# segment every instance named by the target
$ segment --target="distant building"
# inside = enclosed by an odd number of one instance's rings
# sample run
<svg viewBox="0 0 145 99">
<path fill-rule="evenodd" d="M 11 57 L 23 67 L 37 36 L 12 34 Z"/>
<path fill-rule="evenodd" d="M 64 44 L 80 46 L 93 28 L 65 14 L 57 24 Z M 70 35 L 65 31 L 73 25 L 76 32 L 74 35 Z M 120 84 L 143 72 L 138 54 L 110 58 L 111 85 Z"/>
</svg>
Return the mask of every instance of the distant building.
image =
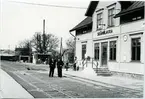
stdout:
<svg viewBox="0 0 145 99">
<path fill-rule="evenodd" d="M 10 50 L 6 49 L 2 49 L 1 51 L 0 49 L 0 60 L 14 61 L 15 61 L 15 51 Z"/>
<path fill-rule="evenodd" d="M 142 1 L 116 1 L 107 2 L 91 1 L 87 10 L 85 14 L 87 17 L 85 19 L 72 29 L 71 28 L 70 32 L 75 31 L 76 39 L 76 55 L 78 59 L 82 62 L 82 61 L 86 56 L 90 56 L 93 60 L 97 61 L 99 64 L 98 68 L 106 68 L 110 71 L 120 73 L 143 75 L 144 73 L 144 56 L 145 52 L 144 45 L 144 39 L 143 39 L 145 23 L 144 18 L 144 2 Z"/>
<path fill-rule="evenodd" d="M 18 61 L 29 62 L 33 61 L 32 60 L 32 52 L 31 54 L 32 50 L 28 48 L 15 48 L 15 56 L 16 56 Z"/>
<path fill-rule="evenodd" d="M 36 64 L 44 64 L 44 63 L 48 64 L 49 59 L 51 58 L 52 54 L 51 52 L 46 53 L 48 54 L 44 53 L 46 54 L 38 53 L 34 53 L 33 56 L 33 63 Z"/>
</svg>

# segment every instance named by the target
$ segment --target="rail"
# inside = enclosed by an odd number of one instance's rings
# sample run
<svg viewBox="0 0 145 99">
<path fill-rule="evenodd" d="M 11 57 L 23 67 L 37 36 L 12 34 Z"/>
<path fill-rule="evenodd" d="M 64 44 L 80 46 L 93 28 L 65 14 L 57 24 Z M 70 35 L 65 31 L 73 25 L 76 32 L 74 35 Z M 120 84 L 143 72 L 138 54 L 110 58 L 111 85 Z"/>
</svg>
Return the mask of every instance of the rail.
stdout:
<svg viewBox="0 0 145 99">
<path fill-rule="evenodd" d="M 92 58 L 92 68 L 95 69 L 96 69 L 96 73 L 98 73 L 98 64 L 97 60 L 96 60 Z M 95 68 L 93 67 L 95 64 Z"/>
</svg>

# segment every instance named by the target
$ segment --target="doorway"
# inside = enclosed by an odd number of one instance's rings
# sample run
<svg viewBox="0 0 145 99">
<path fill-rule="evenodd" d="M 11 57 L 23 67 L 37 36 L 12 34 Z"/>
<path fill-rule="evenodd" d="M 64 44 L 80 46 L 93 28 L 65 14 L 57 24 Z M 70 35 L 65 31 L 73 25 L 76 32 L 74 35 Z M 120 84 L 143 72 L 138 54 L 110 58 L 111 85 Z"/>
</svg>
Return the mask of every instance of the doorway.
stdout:
<svg viewBox="0 0 145 99">
<path fill-rule="evenodd" d="M 101 66 L 103 67 L 107 67 L 107 54 L 108 42 L 104 42 L 102 43 L 101 44 Z"/>
</svg>

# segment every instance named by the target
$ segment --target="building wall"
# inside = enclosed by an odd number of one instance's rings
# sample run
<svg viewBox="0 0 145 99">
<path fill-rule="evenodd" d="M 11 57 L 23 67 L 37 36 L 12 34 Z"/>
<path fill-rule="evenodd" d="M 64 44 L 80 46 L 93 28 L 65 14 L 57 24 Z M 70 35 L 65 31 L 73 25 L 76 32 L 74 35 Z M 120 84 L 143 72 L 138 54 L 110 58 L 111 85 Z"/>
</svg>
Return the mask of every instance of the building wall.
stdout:
<svg viewBox="0 0 145 99">
<path fill-rule="evenodd" d="M 87 56 L 91 56 L 92 52 L 91 54 L 92 50 L 92 33 L 88 33 L 86 34 L 85 34 L 77 36 L 76 43 L 76 53 L 77 59 L 81 61 L 82 59 L 82 44 L 86 44 L 86 52 L 87 50 L 86 54 Z"/>
<path fill-rule="evenodd" d="M 144 53 L 145 55 L 144 50 L 145 50 L 144 47 L 144 38 L 143 40 L 144 34 L 144 28 L 143 26 L 144 20 L 141 20 L 137 21 L 129 23 L 123 24 L 121 25 L 120 40 L 121 42 L 120 47 L 120 51 L 119 55 L 120 61 L 118 62 L 109 62 L 109 64 L 108 65 L 110 70 L 113 71 L 125 72 L 130 73 L 140 74 L 144 74 Z M 141 56 L 140 62 L 136 62 L 131 60 L 131 38 L 135 38 L 137 37 L 141 37 L 141 54 L 140 58 Z M 127 37 L 127 41 L 124 41 L 124 35 L 128 36 Z M 119 48 L 118 49 L 119 51 Z"/>
<path fill-rule="evenodd" d="M 116 18 L 115 21 L 115 26 L 113 27 L 108 28 L 108 13 L 107 6 L 116 3 L 114 2 L 99 2 L 99 3 L 92 17 L 93 21 L 93 25 L 92 32 L 85 34 L 77 36 L 76 45 L 76 56 L 77 56 L 79 61 L 83 60 L 82 59 L 82 44 L 86 43 L 87 49 L 86 55 L 92 57 L 90 58 L 94 58 L 94 45 L 95 43 L 99 43 L 100 45 L 99 50 L 100 48 L 100 52 L 99 56 L 100 58 L 98 61 L 100 69 L 101 67 L 101 43 L 104 42 L 108 42 L 107 59 L 107 67 L 108 67 L 110 71 L 115 71 L 122 72 L 139 74 L 143 74 L 144 72 L 144 50 L 144 40 L 143 38 L 144 32 L 144 28 L 143 23 L 144 25 L 144 20 L 140 20 L 124 24 L 120 25 L 120 18 Z M 132 62 L 131 59 L 131 38 L 133 38 L 134 37 L 141 37 L 141 58 L 140 62 Z M 110 61 L 109 58 L 109 42 L 115 40 L 116 42 L 116 60 L 114 61 Z M 104 10 L 101 10 L 99 11 L 103 11 L 103 24 L 105 24 L 105 26 L 103 28 L 103 30 L 97 30 L 97 19 L 97 11 L 102 8 L 104 8 Z M 115 13 L 118 13 L 121 8 L 120 4 L 117 1 L 114 8 L 119 10 L 115 10 Z M 105 30 L 104 31 L 112 30 L 112 33 L 105 34 L 101 35 L 98 36 L 98 32 Z M 125 42 L 124 38 L 125 34 L 127 36 L 127 40 Z M 139 33 L 143 33 L 143 34 L 141 34 Z"/>
<path fill-rule="evenodd" d="M 81 60 L 81 46 L 84 43 L 81 43 L 87 41 L 87 53 L 86 51 L 87 56 L 91 56 L 89 57 L 94 58 L 94 42 L 93 40 L 102 38 L 102 39 L 106 38 L 106 36 L 107 35 L 98 36 L 97 35 L 98 32 L 101 32 L 96 30 L 97 25 L 96 27 L 96 22 L 97 24 L 96 20 L 97 18 L 96 13 L 94 13 L 92 17 L 94 18 L 92 18 L 93 20 L 93 25 L 92 32 L 86 34 L 80 35 L 77 36 L 76 45 L 76 54 L 78 58 L 78 60 Z M 103 13 L 103 24 L 105 24 L 104 30 L 105 28 L 105 30 L 109 30 L 113 29 L 113 33 L 109 34 L 106 34 L 108 35 L 107 39 L 109 37 L 114 37 L 114 35 L 118 35 L 119 33 L 119 21 L 120 23 L 119 19 L 121 18 L 116 18 L 115 21 L 115 27 L 111 28 L 112 27 L 108 28 L 107 27 L 108 11 L 107 6 L 112 4 L 116 3 L 115 5 L 115 9 L 119 9 L 114 11 L 116 12 L 114 13 L 118 13 L 120 9 L 120 4 L 117 2 L 99 2 L 98 7 L 99 8 L 96 8 L 95 12 L 98 10 L 103 7 L 104 8 Z M 79 45 L 80 43 L 81 45 Z"/>
<path fill-rule="evenodd" d="M 92 57 L 94 58 L 94 45 L 95 43 L 99 43 L 100 45 L 99 49 L 100 51 L 99 59 L 100 57 L 99 61 L 98 59 L 99 67 L 101 67 L 101 52 L 102 54 L 101 47 L 101 43 L 104 42 L 108 42 L 108 46 L 107 53 L 108 53 L 107 58 L 109 64 L 109 43 L 110 41 L 114 41 L 115 40 L 117 44 L 117 48 L 116 61 L 119 62 L 119 57 L 118 59 L 119 53 L 118 47 L 121 47 L 119 46 L 118 46 L 120 43 L 121 42 L 117 39 L 121 38 L 119 37 L 120 33 L 120 18 L 118 18 L 114 19 L 114 26 L 112 27 L 108 27 L 108 9 L 112 8 L 113 6 L 115 9 L 115 13 L 118 13 L 121 9 L 120 3 L 112 1 L 113 2 L 99 2 L 99 3 L 93 15 L 93 30 L 92 28 L 93 32 L 92 30 L 93 38 L 93 48 L 92 55 L 93 55 Z M 105 27 L 104 25 L 102 30 L 97 30 L 97 14 L 99 13 L 102 12 L 103 14 L 103 24 L 105 24 Z M 105 34 L 97 36 L 99 35 L 97 34 L 101 31 L 109 31 L 107 30 L 112 30 L 112 33 Z M 107 8 L 108 5 L 109 5 L 111 6 Z M 103 8 L 104 8 L 103 10 L 99 10 Z"/>
<path fill-rule="evenodd" d="M 97 7 L 94 12 L 92 18 L 93 16 L 93 27 L 92 31 L 95 32 L 96 32 L 97 28 L 97 13 L 98 13 L 102 12 L 103 14 L 103 24 L 104 24 L 106 25 L 102 28 L 107 29 L 108 25 L 108 9 L 113 8 L 111 7 L 115 7 L 115 13 L 116 15 L 119 11 L 120 13 L 121 7 L 120 3 L 112 1 L 107 2 L 107 1 L 104 2 L 99 2 Z M 115 21 L 115 26 L 119 26 L 120 22 L 120 18 L 116 18 L 114 19 Z M 107 8 L 107 6 L 109 6 L 110 4 L 110 7 Z M 103 8 L 104 8 L 103 10 L 99 10 Z M 115 5 L 112 5 L 113 4 Z"/>
<path fill-rule="evenodd" d="M 120 64 L 117 62 L 109 62 L 108 64 L 110 72 L 111 71 L 115 71 L 119 72 L 128 73 L 140 74 L 144 74 L 144 64 L 142 63 L 137 63 L 133 62 L 135 63 L 131 62 L 121 62 Z"/>
<path fill-rule="evenodd" d="M 81 53 L 82 48 L 81 44 L 82 46 L 81 42 L 76 42 L 76 56 L 79 62 L 80 60 L 81 62 Z"/>
</svg>

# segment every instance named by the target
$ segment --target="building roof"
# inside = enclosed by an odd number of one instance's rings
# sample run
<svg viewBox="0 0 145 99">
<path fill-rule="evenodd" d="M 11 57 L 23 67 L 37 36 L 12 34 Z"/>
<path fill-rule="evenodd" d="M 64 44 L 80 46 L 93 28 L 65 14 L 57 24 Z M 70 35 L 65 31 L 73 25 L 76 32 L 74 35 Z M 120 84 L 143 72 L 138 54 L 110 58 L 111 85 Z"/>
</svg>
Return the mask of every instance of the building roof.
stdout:
<svg viewBox="0 0 145 99">
<path fill-rule="evenodd" d="M 77 25 L 72 29 L 71 28 L 70 32 L 75 30 L 78 29 L 82 28 L 92 23 L 92 17 L 88 17 L 86 18 Z"/>
<path fill-rule="evenodd" d="M 71 28 L 70 32 L 75 30 L 78 29 L 82 28 L 92 23 L 92 15 L 94 12 L 99 2 L 100 1 L 91 1 L 85 14 L 85 15 L 89 17 L 86 18 L 76 26 L 72 29 Z M 129 10 L 134 9 L 135 9 L 144 4 L 140 3 L 138 3 L 134 1 L 119 1 L 120 5 L 121 3 L 121 8 L 124 10 L 119 13 L 126 12 L 128 8 L 128 10 L 131 9 Z M 140 2 L 139 0 L 138 2 Z"/>
<path fill-rule="evenodd" d="M 5 50 L 0 50 L 0 55 L 8 55 L 6 54 L 10 55 L 14 55 L 15 53 L 15 51 L 7 49 L 3 49 Z"/>
<path fill-rule="evenodd" d="M 27 48 L 15 48 L 15 51 L 26 51 L 30 49 Z"/>
<path fill-rule="evenodd" d="M 92 17 L 92 15 L 94 12 L 97 6 L 99 1 L 91 1 L 87 10 L 85 14 L 85 16 L 88 16 Z"/>
<path fill-rule="evenodd" d="M 120 17 L 120 16 L 128 14 L 141 9 L 144 9 L 144 4 L 145 2 L 143 1 L 135 1 L 134 3 L 125 10 L 124 10 L 119 13 L 115 15 L 115 19 L 116 17 Z"/>
<path fill-rule="evenodd" d="M 1 54 L 0 52 L 0 57 L 3 56 L 15 56 L 15 54 L 7 54 L 9 53 Z"/>
</svg>

